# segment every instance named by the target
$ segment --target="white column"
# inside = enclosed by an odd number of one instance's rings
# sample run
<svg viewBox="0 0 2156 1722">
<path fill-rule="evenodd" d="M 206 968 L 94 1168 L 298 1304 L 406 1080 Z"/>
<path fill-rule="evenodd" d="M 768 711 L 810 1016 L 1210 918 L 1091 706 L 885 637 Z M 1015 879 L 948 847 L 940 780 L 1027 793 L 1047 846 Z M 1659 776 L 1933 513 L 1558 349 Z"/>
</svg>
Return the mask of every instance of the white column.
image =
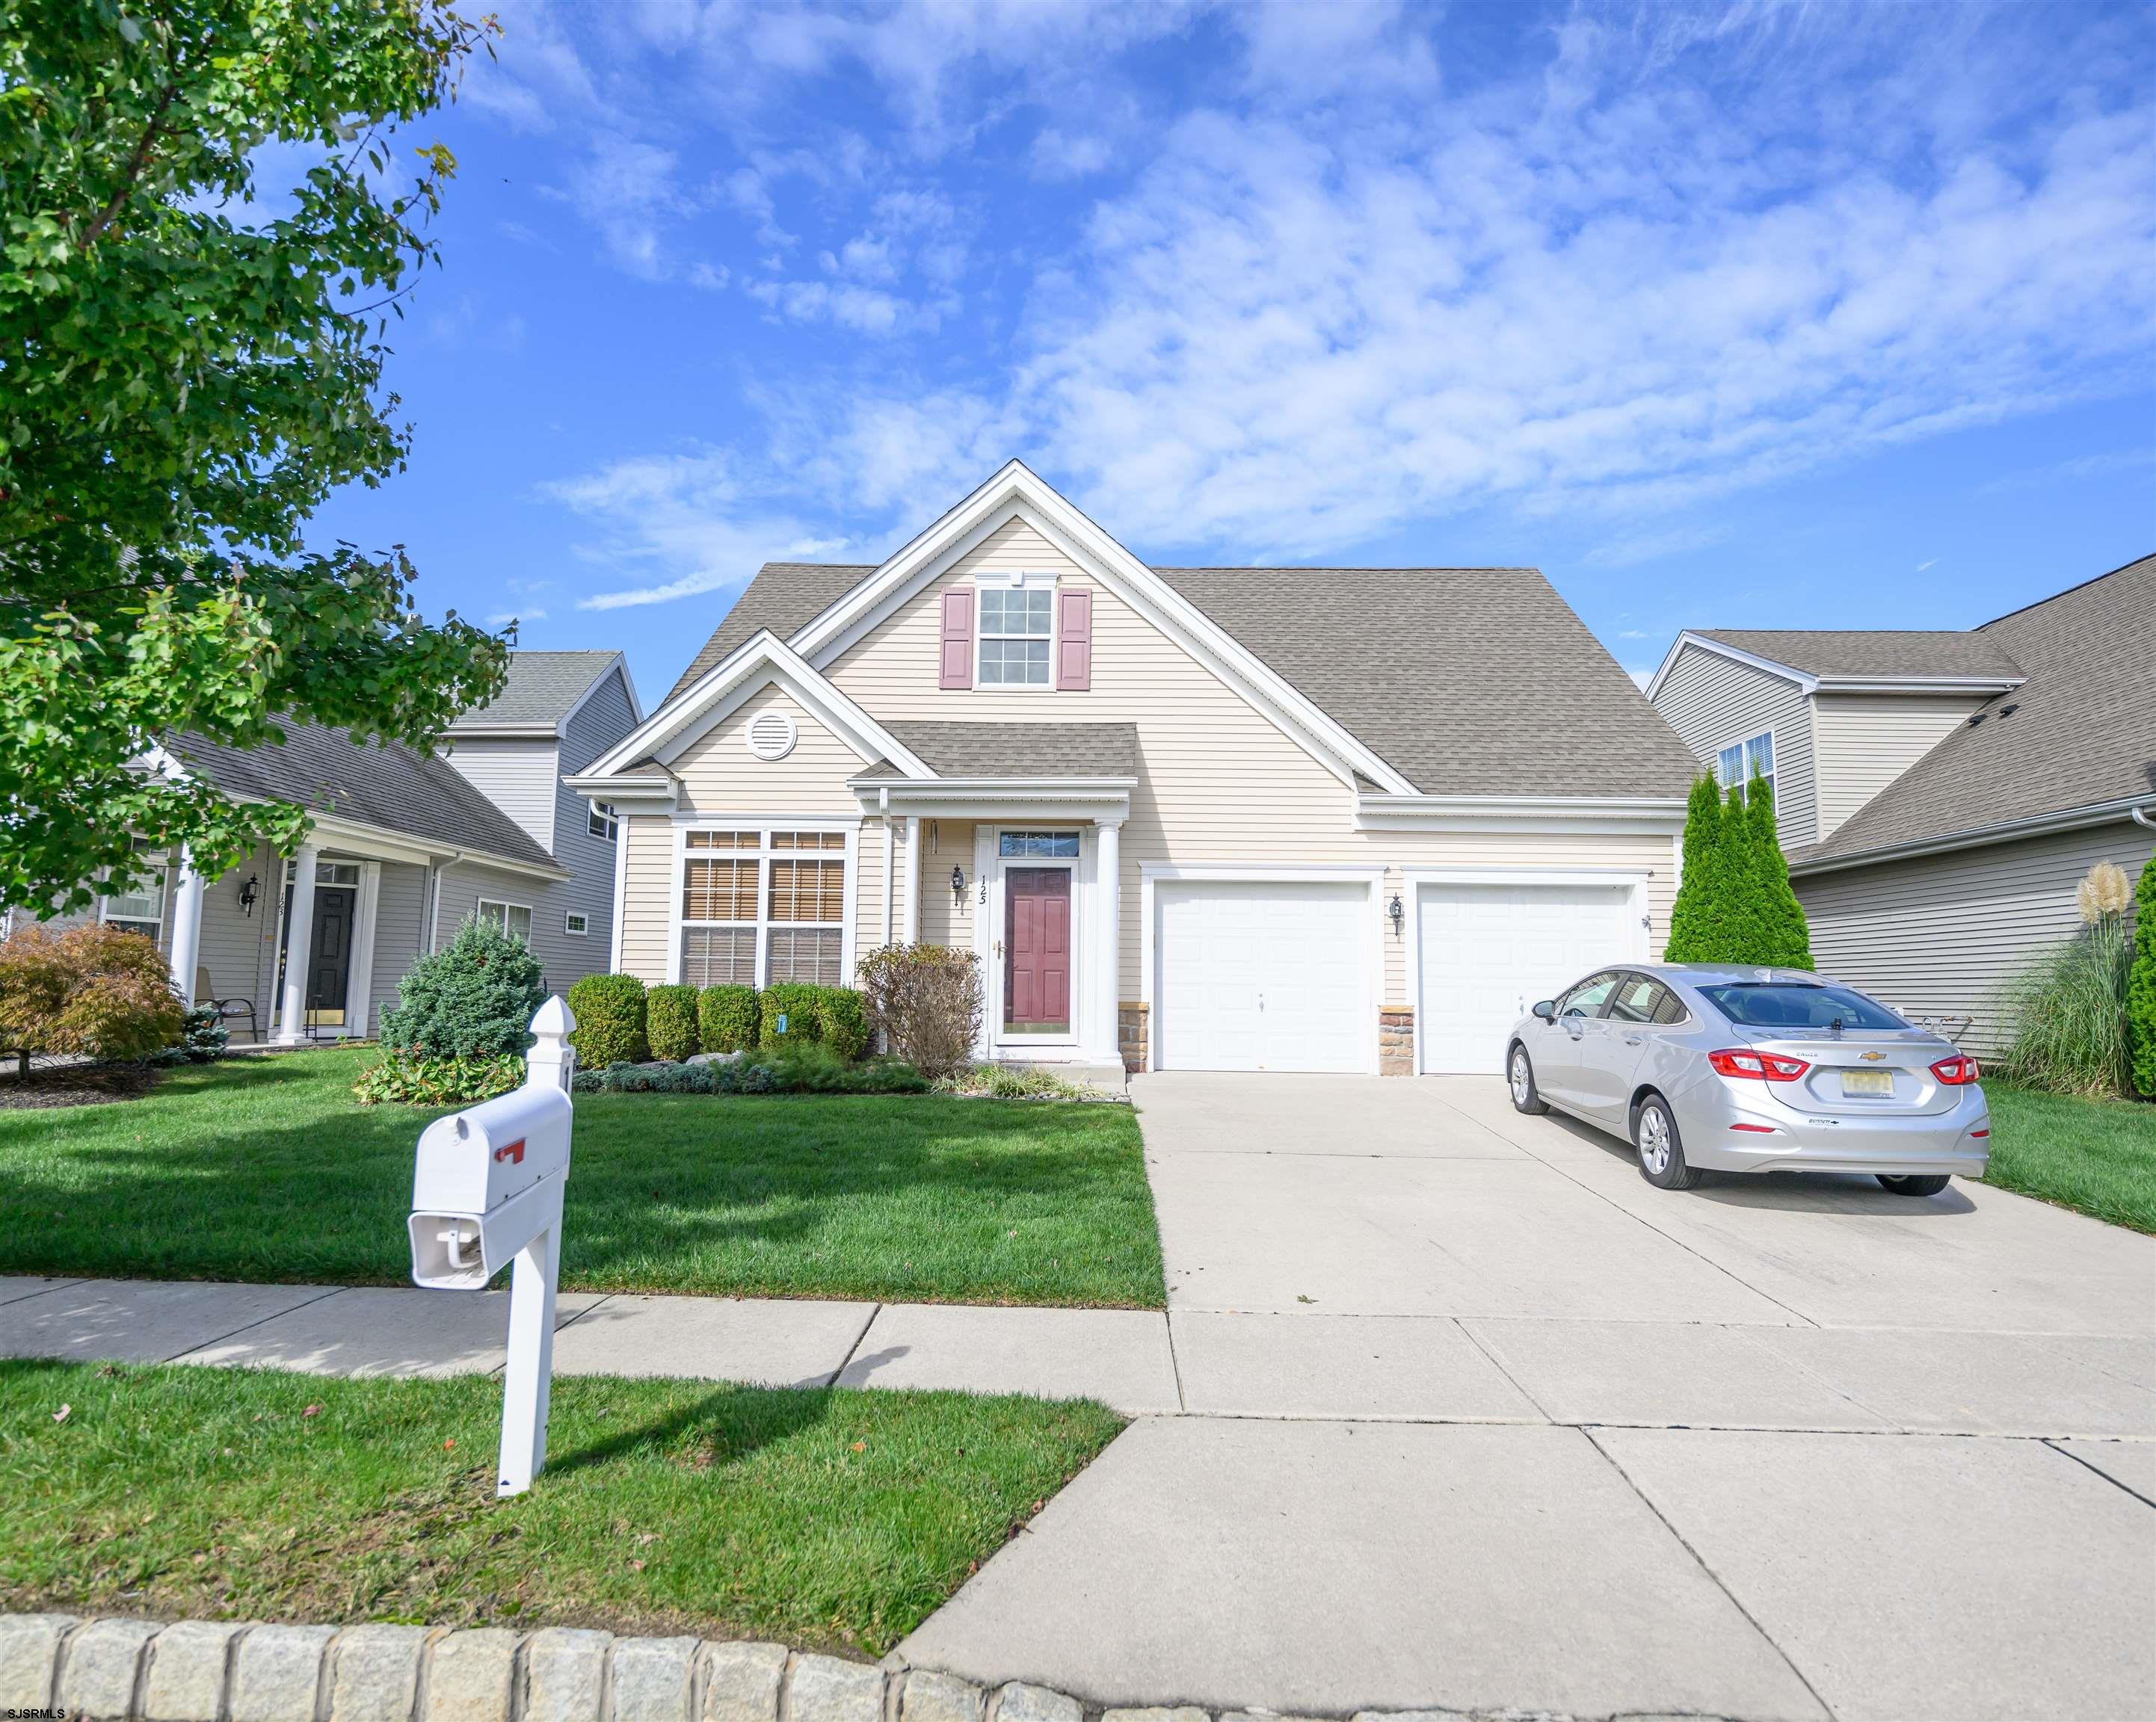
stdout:
<svg viewBox="0 0 2156 1722">
<path fill-rule="evenodd" d="M 311 925 L 316 889 L 316 872 L 321 852 L 318 844 L 303 843 L 295 856 L 294 882 L 290 889 L 280 1020 L 276 1039 L 280 1045 L 298 1045 L 305 1040 L 307 971 L 311 960 Z"/>
<path fill-rule="evenodd" d="M 188 1009 L 196 1006 L 196 972 L 198 963 L 204 882 L 192 864 L 191 852 L 183 845 L 180 851 L 169 960 L 172 980 Z"/>
<path fill-rule="evenodd" d="M 905 910 L 903 920 L 904 942 L 909 945 L 919 942 L 920 900 L 921 886 L 921 820 L 918 816 L 909 816 L 906 822 L 906 849 Z"/>
<path fill-rule="evenodd" d="M 1120 822 L 1101 822 L 1097 825 L 1096 912 L 1100 923 L 1091 944 L 1097 977 L 1094 992 L 1097 1012 L 1091 1039 L 1097 1043 L 1093 1053 L 1103 1060 L 1119 1059 Z"/>
</svg>

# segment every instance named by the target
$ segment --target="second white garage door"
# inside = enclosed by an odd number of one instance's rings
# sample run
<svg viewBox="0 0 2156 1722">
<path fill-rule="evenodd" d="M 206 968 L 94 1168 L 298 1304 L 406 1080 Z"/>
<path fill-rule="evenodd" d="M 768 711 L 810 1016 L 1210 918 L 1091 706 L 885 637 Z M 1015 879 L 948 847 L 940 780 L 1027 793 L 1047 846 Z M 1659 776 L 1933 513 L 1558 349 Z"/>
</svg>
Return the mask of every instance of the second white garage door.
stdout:
<svg viewBox="0 0 2156 1722">
<path fill-rule="evenodd" d="M 1155 887 L 1157 965 L 1152 1061 L 1157 1069 L 1360 1071 L 1371 1069 L 1375 1020 L 1368 983 L 1375 921 L 1367 885 L 1344 882 L 1163 881 Z"/>
<path fill-rule="evenodd" d="M 1502 1072 L 1507 1031 L 1534 1004 L 1599 966 L 1637 959 L 1640 949 L 1633 936 L 1632 889 L 1625 884 L 1440 884 L 1424 882 L 1418 891 L 1423 1070 L 1431 1074 Z"/>
</svg>

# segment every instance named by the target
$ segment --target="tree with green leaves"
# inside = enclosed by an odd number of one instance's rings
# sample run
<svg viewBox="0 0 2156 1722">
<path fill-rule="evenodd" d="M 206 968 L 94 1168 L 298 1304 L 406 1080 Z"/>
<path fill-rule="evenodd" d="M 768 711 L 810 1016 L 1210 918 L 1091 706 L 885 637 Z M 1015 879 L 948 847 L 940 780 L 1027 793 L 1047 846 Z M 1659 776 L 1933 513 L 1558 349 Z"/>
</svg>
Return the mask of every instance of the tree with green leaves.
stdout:
<svg viewBox="0 0 2156 1722">
<path fill-rule="evenodd" d="M 1674 962 L 1712 961 L 1721 943 L 1722 899 L 1718 891 L 1723 803 L 1719 788 L 1711 773 L 1697 779 L 1691 791 L 1682 839 L 1681 876 L 1673 908 L 1666 951 L 1666 960 Z"/>
<path fill-rule="evenodd" d="M 403 465 L 410 434 L 382 385 L 388 318 L 436 252 L 424 229 L 455 163 L 436 142 L 410 152 L 398 131 L 444 100 L 465 58 L 493 27 L 424 0 L 0 0 L 0 902 L 81 908 L 101 878 L 138 875 L 131 833 L 152 850 L 183 844 L 213 877 L 262 838 L 290 848 L 304 824 L 297 807 L 237 804 L 201 779 L 141 768 L 154 743 L 180 730 L 246 747 L 279 739 L 280 715 L 351 729 L 356 739 L 429 746 L 455 713 L 498 692 L 506 673 L 506 642 L 455 618 L 423 622 L 405 554 L 307 546 L 307 518 L 339 484 L 377 484 Z M 258 185 L 259 152 L 277 144 L 311 161 L 289 194 Z"/>
<path fill-rule="evenodd" d="M 2156 1099 L 2156 853 L 2152 854 L 2140 874 L 2134 898 L 2134 951 L 2127 990 L 2127 1015 L 2130 1069 L 2133 1086 L 2145 1097 Z"/>
<path fill-rule="evenodd" d="M 1665 956 L 1671 962 L 1721 962 L 1811 969 L 1808 924 L 1792 887 L 1779 838 L 1769 786 L 1756 775 L 1748 786 L 1732 786 L 1727 799 L 1711 774 L 1696 781 L 1690 797 L 1682 845 L 1683 874 L 1673 911 Z"/>
<path fill-rule="evenodd" d="M 1785 857 L 1780 845 L 1772 790 L 1762 776 L 1755 774 L 1746 788 L 1743 805 L 1748 861 L 1744 903 L 1750 946 L 1743 960 L 1783 967 L 1812 969 L 1815 966 L 1810 946 L 1808 921 L 1793 888 Z"/>
</svg>

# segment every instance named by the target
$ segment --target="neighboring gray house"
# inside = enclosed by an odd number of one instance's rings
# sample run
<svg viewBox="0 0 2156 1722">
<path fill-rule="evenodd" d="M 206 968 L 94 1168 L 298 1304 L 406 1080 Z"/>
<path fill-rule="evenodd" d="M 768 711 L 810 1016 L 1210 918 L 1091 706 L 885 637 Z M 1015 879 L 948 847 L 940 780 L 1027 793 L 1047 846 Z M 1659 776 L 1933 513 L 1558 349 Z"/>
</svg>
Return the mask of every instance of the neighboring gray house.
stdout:
<svg viewBox="0 0 2156 1722">
<path fill-rule="evenodd" d="M 1980 1049 L 1999 1045 L 2000 985 L 2079 926 L 2076 885 L 2093 863 L 2109 859 L 2138 875 L 2156 838 L 2156 561 L 2151 556 L 1968 632 L 1686 630 L 1649 685 L 1649 698 L 1702 761 L 1727 782 L 1763 766 L 1819 966 L 1912 1012 L 1973 1017 L 1969 1041 Z"/>
<path fill-rule="evenodd" d="M 609 964 L 616 853 L 613 820 L 567 791 L 560 781 L 609 748 L 640 721 L 641 710 L 619 652 L 513 652 L 503 694 L 453 724 L 437 757 L 398 746 L 354 745 L 345 732 L 289 720 L 284 743 L 242 751 L 182 734 L 153 756 L 162 769 L 202 774 L 237 799 L 295 802 L 313 814 L 308 840 L 284 861 L 264 844 L 222 878 L 205 880 L 177 857 L 151 887 L 102 899 L 80 916 L 135 926 L 159 941 L 186 996 L 245 1001 L 235 1035 L 285 1042 L 371 1035 L 413 961 L 446 943 L 467 920 L 480 915 L 529 940 L 554 992 Z"/>
</svg>

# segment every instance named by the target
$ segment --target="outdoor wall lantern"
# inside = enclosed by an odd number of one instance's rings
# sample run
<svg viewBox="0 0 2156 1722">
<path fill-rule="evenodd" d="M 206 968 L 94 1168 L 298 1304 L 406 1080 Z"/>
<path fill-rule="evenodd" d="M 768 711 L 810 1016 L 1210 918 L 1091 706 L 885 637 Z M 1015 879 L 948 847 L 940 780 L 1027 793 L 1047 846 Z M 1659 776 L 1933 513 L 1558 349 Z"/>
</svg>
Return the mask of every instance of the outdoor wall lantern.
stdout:
<svg viewBox="0 0 2156 1722">
<path fill-rule="evenodd" d="M 1396 892 L 1392 896 L 1386 910 L 1395 936 L 1399 936 L 1404 930 L 1404 911 L 1401 896 Z"/>
<path fill-rule="evenodd" d="M 950 878 L 954 897 L 954 908 L 963 906 L 966 887 L 966 879 L 962 867 L 954 864 Z"/>
<path fill-rule="evenodd" d="M 239 899 L 244 915 L 250 918 L 259 895 L 259 876 L 251 874 L 240 887 Z"/>
</svg>

